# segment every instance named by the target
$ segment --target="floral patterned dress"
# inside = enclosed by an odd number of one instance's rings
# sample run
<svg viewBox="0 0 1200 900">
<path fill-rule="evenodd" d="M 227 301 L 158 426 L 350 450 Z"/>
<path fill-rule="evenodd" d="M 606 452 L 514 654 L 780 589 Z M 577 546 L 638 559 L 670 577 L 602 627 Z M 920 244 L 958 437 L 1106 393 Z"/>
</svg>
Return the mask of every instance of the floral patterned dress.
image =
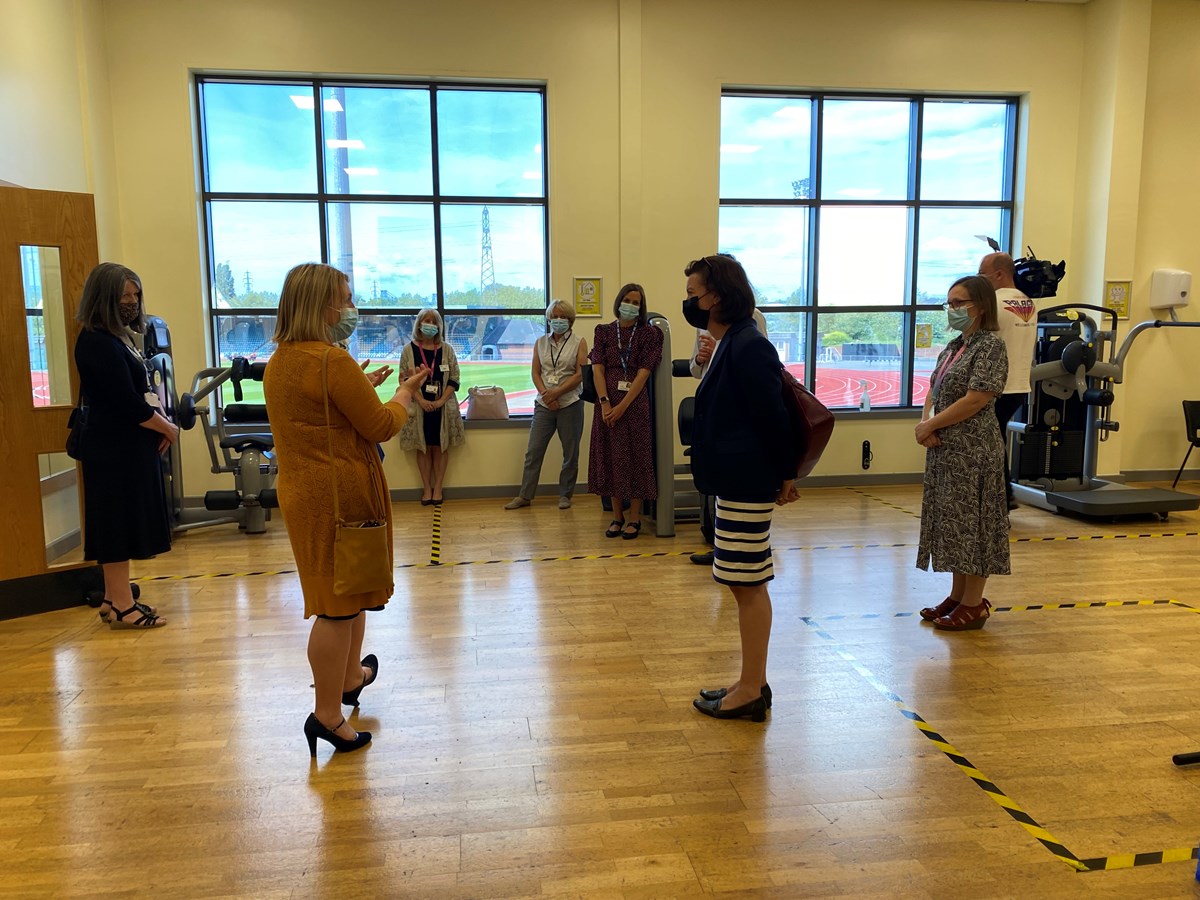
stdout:
<svg viewBox="0 0 1200 900">
<path fill-rule="evenodd" d="M 993 400 L 967 420 L 938 430 L 941 445 L 927 450 L 917 568 L 938 571 L 980 576 L 1010 574 L 1009 524 L 1005 487 L 1003 444 L 997 427 Z M 966 395 L 969 390 L 1002 393 L 1007 379 L 1007 355 L 1003 341 L 994 333 L 980 330 L 966 338 L 958 336 L 941 352 L 930 383 L 936 385 L 939 371 L 946 369 L 933 403 L 933 414 L 939 413 Z"/>
<path fill-rule="evenodd" d="M 657 482 L 653 464 L 651 411 L 648 382 L 614 427 L 605 425 L 597 403 L 593 416 L 588 471 L 588 492 L 610 497 L 657 499 Z M 658 328 L 645 324 L 623 329 L 615 322 L 596 326 L 590 361 L 605 366 L 605 386 L 597 386 L 598 394 L 609 397 L 611 407 L 620 403 L 625 393 L 618 388 L 618 382 L 633 381 L 639 369 L 655 370 L 662 357 L 663 335 Z"/>
</svg>

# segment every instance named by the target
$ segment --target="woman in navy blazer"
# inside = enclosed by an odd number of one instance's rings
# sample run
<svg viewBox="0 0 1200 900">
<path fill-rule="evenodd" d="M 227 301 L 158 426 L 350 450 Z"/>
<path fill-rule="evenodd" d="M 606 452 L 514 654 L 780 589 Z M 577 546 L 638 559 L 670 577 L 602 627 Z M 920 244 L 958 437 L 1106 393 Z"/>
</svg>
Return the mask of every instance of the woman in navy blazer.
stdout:
<svg viewBox="0 0 1200 900">
<path fill-rule="evenodd" d="M 742 656 L 740 677 L 729 687 L 701 690 L 694 708 L 707 715 L 724 719 L 748 717 L 761 723 L 772 700 L 765 673 L 773 610 L 766 584 L 773 578 L 770 542 L 772 508 L 799 499 L 794 484 L 796 469 L 789 419 L 782 398 L 781 364 L 774 346 L 759 332 L 753 323 L 754 295 L 743 267 L 729 254 L 720 254 L 695 260 L 686 267 L 687 297 L 683 305 L 684 318 L 694 327 L 705 328 L 719 341 L 696 395 L 691 463 L 694 481 L 700 493 L 717 496 L 713 580 L 728 586 L 737 603 Z"/>
</svg>

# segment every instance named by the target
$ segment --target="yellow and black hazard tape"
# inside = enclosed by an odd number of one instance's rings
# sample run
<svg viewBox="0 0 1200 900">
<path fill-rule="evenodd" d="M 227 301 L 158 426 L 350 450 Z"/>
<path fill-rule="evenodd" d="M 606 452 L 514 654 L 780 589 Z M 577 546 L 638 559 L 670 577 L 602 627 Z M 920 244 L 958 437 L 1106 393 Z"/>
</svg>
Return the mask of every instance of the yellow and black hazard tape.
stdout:
<svg viewBox="0 0 1200 900">
<path fill-rule="evenodd" d="M 1062 536 L 1041 536 L 1010 538 L 1010 543 L 1055 542 L 1066 541 L 1119 540 L 1123 539 L 1127 540 L 1157 538 L 1175 538 L 1200 536 L 1200 532 L 1155 532 L 1151 533 L 1121 534 L 1078 535 Z"/>
<path fill-rule="evenodd" d="M 1174 862 L 1182 862 L 1200 858 L 1200 850 L 1196 847 L 1183 847 L 1160 851 L 1132 854 L 1124 854 L 1080 860 L 1088 871 L 1108 871 Z"/>
<path fill-rule="evenodd" d="M 442 520 L 442 504 L 439 503 L 434 505 L 433 512 L 433 518 L 431 546 L 429 565 L 434 566 L 441 566 L 441 542 Z"/>
<path fill-rule="evenodd" d="M 241 572 L 209 573 L 144 576 L 132 578 L 131 581 L 140 583 L 145 582 L 209 579 L 236 578 L 258 576 L 275 576 L 296 574 L 296 569 L 284 569 L 280 570 Z"/>
<path fill-rule="evenodd" d="M 895 510 L 916 518 L 920 519 L 920 513 L 911 510 L 892 503 L 882 498 L 878 497 L 858 488 L 849 487 L 848 490 Z"/>
<path fill-rule="evenodd" d="M 992 613 L 1042 611 L 1074 609 L 1124 607 L 1133 606 L 1169 605 L 1179 606 L 1193 612 L 1200 612 L 1184 603 L 1173 599 L 1158 599 L 1154 600 L 1139 600 L 1087 601 L 1063 603 L 1043 603 L 1002 606 L 995 606 L 991 608 Z M 835 614 L 824 616 L 807 617 L 813 621 L 829 621 L 897 618 L 910 618 L 917 614 L 911 610 L 891 613 L 882 612 L 853 614 Z"/>
<path fill-rule="evenodd" d="M 1030 835 L 1062 862 L 1077 871 L 1088 871 L 1087 866 L 1043 827 L 976 767 L 900 697 L 848 652 L 811 617 L 800 617 L 804 623 L 814 629 L 815 633 L 830 644 L 835 653 L 887 699 L 893 703 L 901 714 L 907 719 L 950 760 Z"/>
</svg>

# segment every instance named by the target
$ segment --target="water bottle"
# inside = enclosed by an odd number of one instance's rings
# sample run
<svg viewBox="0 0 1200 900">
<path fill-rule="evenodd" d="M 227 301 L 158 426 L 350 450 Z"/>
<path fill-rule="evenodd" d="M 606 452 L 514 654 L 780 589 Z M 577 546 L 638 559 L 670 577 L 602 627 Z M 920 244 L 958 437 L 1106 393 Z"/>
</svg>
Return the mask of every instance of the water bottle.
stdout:
<svg viewBox="0 0 1200 900">
<path fill-rule="evenodd" d="M 858 384 L 862 390 L 859 405 L 859 410 L 865 412 L 871 410 L 871 404 L 867 380 L 859 380 Z"/>
</svg>

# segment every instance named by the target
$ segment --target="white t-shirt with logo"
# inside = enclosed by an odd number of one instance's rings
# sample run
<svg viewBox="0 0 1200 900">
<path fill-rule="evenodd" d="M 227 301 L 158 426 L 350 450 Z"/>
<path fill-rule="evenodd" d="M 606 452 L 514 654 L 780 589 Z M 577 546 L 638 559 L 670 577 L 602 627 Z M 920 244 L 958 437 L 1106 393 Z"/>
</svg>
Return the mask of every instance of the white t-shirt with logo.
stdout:
<svg viewBox="0 0 1200 900">
<path fill-rule="evenodd" d="M 1028 393 L 1030 389 L 1030 369 L 1033 363 L 1034 349 L 1037 337 L 1037 311 L 1033 301 L 1016 288 L 1001 288 L 996 290 L 1000 330 L 998 334 L 1005 343 L 1008 359 L 1008 376 L 1003 394 Z"/>
</svg>

